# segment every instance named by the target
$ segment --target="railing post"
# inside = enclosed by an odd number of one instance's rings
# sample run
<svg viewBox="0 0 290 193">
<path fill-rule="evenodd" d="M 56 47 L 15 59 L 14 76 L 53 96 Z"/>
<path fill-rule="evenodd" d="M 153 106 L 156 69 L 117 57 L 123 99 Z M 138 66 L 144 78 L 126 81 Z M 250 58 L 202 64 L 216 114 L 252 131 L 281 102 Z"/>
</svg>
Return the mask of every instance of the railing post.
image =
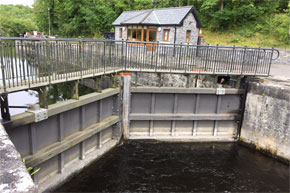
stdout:
<svg viewBox="0 0 290 193">
<path fill-rule="evenodd" d="M 154 40 L 151 48 L 151 68 L 153 68 L 153 61 L 154 55 L 153 57 L 154 51 Z"/>
<path fill-rule="evenodd" d="M 127 68 L 127 49 L 128 41 L 126 38 L 125 47 L 125 72 Z"/>
<path fill-rule="evenodd" d="M 0 97 L 1 114 L 3 120 L 6 121 L 10 121 L 11 119 L 11 117 L 9 111 L 8 95 L 9 94 L 2 94 Z"/>
<path fill-rule="evenodd" d="M 268 74 L 269 75 L 270 74 L 270 70 L 272 62 L 272 59 L 274 51 L 274 47 L 272 47 L 272 50 L 270 60 L 268 71 L 267 75 Z"/>
<path fill-rule="evenodd" d="M 180 48 L 179 55 L 178 68 L 179 70 L 181 63 L 181 57 L 182 53 L 181 55 L 182 49 L 182 45 L 184 44 L 180 43 Z"/>
<path fill-rule="evenodd" d="M 104 74 L 106 71 L 106 43 L 104 40 L 103 54 L 103 64 Z"/>
<path fill-rule="evenodd" d="M 3 43 L 1 37 L 0 38 L 0 60 L 1 64 L 2 80 L 3 84 L 4 92 L 6 92 L 6 88 L 5 75 L 5 68 L 4 64 L 3 55 L 4 50 L 3 47 Z"/>
<path fill-rule="evenodd" d="M 47 40 L 45 40 L 46 44 L 46 50 L 47 64 L 48 71 L 47 74 L 48 72 L 49 84 L 51 84 L 51 67 L 50 56 L 49 41 Z"/>
<path fill-rule="evenodd" d="M 122 42 L 121 47 L 122 45 L 121 50 L 121 66 L 123 69 L 124 63 L 124 41 L 122 38 Z"/>
<path fill-rule="evenodd" d="M 260 52 L 261 48 L 262 47 L 259 47 L 257 59 L 256 63 L 255 72 L 255 76 L 258 68 L 259 59 L 260 55 L 261 50 Z"/>
<path fill-rule="evenodd" d="M 232 57 L 230 67 L 230 72 L 232 72 L 232 67 L 235 53 L 235 45 L 233 46 L 233 50 Z"/>
<path fill-rule="evenodd" d="M 157 71 L 158 59 L 158 51 L 159 45 L 159 41 L 157 41 L 156 50 L 156 59 L 155 72 Z"/>
<path fill-rule="evenodd" d="M 79 37 L 79 62 L 81 75 L 81 79 L 82 79 L 83 73 L 83 69 L 82 54 L 82 37 Z"/>
<path fill-rule="evenodd" d="M 216 53 L 214 59 L 214 65 L 213 74 L 215 74 L 216 70 L 217 63 L 216 59 L 218 54 L 218 48 L 219 44 L 216 44 Z"/>
<path fill-rule="evenodd" d="M 247 46 L 246 47 L 245 45 L 244 50 L 243 56 L 242 63 L 241 76 L 243 73 L 244 65 L 245 57 Z"/>
</svg>

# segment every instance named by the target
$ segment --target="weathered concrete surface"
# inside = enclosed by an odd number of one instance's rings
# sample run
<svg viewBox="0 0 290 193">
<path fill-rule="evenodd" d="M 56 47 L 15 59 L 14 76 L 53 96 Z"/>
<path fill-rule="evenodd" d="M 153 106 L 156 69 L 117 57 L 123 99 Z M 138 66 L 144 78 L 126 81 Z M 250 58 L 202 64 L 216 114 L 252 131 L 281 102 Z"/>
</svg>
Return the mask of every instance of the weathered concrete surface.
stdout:
<svg viewBox="0 0 290 193">
<path fill-rule="evenodd" d="M 271 153 L 272 155 L 280 157 L 289 161 L 290 159 L 290 80 L 285 79 L 283 80 L 275 80 L 270 78 L 264 80 L 264 83 L 250 83 L 247 97 L 243 123 L 240 138 L 241 142 L 254 145 L 258 149 Z"/>
<path fill-rule="evenodd" d="M 130 90 L 131 86 L 130 84 L 131 80 L 131 76 L 129 75 L 126 75 L 122 76 L 123 81 L 122 82 L 122 101 L 123 105 L 122 110 L 122 130 L 124 139 L 128 139 L 129 137 L 129 120 L 130 108 L 131 92 Z"/>
<path fill-rule="evenodd" d="M 6 132 L 1 123 L 0 124 L 0 192 L 3 193 L 33 193 L 37 192 L 37 187 L 32 180 L 15 147 L 9 138 Z"/>
</svg>

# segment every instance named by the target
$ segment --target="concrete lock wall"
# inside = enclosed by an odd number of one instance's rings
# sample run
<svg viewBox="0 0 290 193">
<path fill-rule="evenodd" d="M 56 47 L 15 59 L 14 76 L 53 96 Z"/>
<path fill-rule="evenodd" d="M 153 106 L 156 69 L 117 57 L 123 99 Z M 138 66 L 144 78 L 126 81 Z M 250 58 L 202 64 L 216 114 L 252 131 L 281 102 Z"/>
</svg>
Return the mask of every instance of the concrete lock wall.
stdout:
<svg viewBox="0 0 290 193">
<path fill-rule="evenodd" d="M 26 164 L 40 170 L 33 178 L 39 192 L 50 190 L 64 182 L 70 176 L 81 169 L 113 147 L 119 142 L 122 134 L 125 139 L 144 139 L 210 141 L 237 141 L 239 137 L 239 132 L 241 125 L 243 101 L 246 89 L 225 88 L 220 94 L 211 79 L 201 80 L 200 78 L 188 77 L 181 75 L 165 75 L 161 77 L 157 75 L 152 79 L 145 81 L 145 77 L 154 75 L 146 74 L 139 76 L 122 76 L 121 88 L 109 88 L 100 93 L 93 93 L 82 96 L 77 100 L 70 100 L 51 105 L 48 109 L 48 119 L 36 123 L 33 114 L 28 112 L 13 117 L 11 122 L 6 122 L 4 126 L 10 138 L 17 150 L 26 160 Z M 250 83 L 241 135 L 241 140 L 246 143 L 254 144 L 259 148 L 267 149 L 279 156 L 289 158 L 289 113 L 289 88 L 273 85 Z M 144 84 L 152 87 L 137 86 L 130 86 Z M 1 188 L 3 183 L 1 178 Z"/>
<path fill-rule="evenodd" d="M 38 191 L 41 192 L 48 190 L 57 186 L 74 173 L 80 170 L 117 144 L 120 140 L 121 134 L 119 121 L 120 121 L 119 111 L 120 99 L 119 94 L 121 89 L 115 89 L 109 88 L 100 93 L 94 93 L 79 97 L 78 100 L 70 100 L 51 105 L 48 107 L 48 119 L 38 122 L 34 122 L 34 115 L 28 112 L 14 116 L 12 121 L 4 124 L 6 130 L 10 138 L 16 147 L 21 156 L 25 158 L 27 166 L 36 169 L 41 168 L 33 177 L 35 184 L 38 184 Z"/>
<path fill-rule="evenodd" d="M 269 81 L 265 80 L 265 83 L 250 83 L 247 95 L 243 124 L 242 127 L 240 140 L 245 143 L 253 145 L 257 149 L 265 151 L 271 154 L 271 155 L 280 157 L 289 161 L 290 159 L 290 86 L 288 82 L 288 86 L 285 81 Z"/>
</svg>

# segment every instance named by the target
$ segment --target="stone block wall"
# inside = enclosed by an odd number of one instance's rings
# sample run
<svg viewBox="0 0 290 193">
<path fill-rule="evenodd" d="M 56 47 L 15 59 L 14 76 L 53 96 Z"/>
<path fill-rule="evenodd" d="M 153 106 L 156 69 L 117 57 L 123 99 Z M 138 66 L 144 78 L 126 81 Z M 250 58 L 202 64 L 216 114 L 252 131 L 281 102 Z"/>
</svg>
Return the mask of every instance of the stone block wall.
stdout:
<svg viewBox="0 0 290 193">
<path fill-rule="evenodd" d="M 260 150 L 267 152 L 274 156 L 280 157 L 286 160 L 290 161 L 290 85 L 285 84 L 285 81 L 267 81 L 264 83 L 249 83 L 249 87 L 247 96 L 243 122 L 240 139 L 244 143 L 249 144 Z"/>
</svg>

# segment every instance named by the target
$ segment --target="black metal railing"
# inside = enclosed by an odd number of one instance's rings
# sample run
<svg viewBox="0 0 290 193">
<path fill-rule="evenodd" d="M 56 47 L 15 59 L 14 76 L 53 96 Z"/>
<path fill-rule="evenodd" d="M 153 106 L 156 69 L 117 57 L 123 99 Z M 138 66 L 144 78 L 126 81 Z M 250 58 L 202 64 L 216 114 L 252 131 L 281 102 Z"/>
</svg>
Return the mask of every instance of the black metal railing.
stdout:
<svg viewBox="0 0 290 193">
<path fill-rule="evenodd" d="M 84 39 L 64 38 L 50 39 L 36 38 L 32 39 L 28 38 L 22 38 L 0 37 L 0 62 L 1 64 L 0 87 L 1 92 L 7 92 L 21 88 L 27 88 L 90 77 L 96 76 L 101 74 L 122 71 L 160 72 L 177 73 L 209 74 L 234 75 L 256 75 L 265 76 L 269 75 L 272 60 L 279 56 L 279 51 L 275 49 L 227 46 L 168 44 L 156 42 L 157 43 L 106 40 Z"/>
</svg>

